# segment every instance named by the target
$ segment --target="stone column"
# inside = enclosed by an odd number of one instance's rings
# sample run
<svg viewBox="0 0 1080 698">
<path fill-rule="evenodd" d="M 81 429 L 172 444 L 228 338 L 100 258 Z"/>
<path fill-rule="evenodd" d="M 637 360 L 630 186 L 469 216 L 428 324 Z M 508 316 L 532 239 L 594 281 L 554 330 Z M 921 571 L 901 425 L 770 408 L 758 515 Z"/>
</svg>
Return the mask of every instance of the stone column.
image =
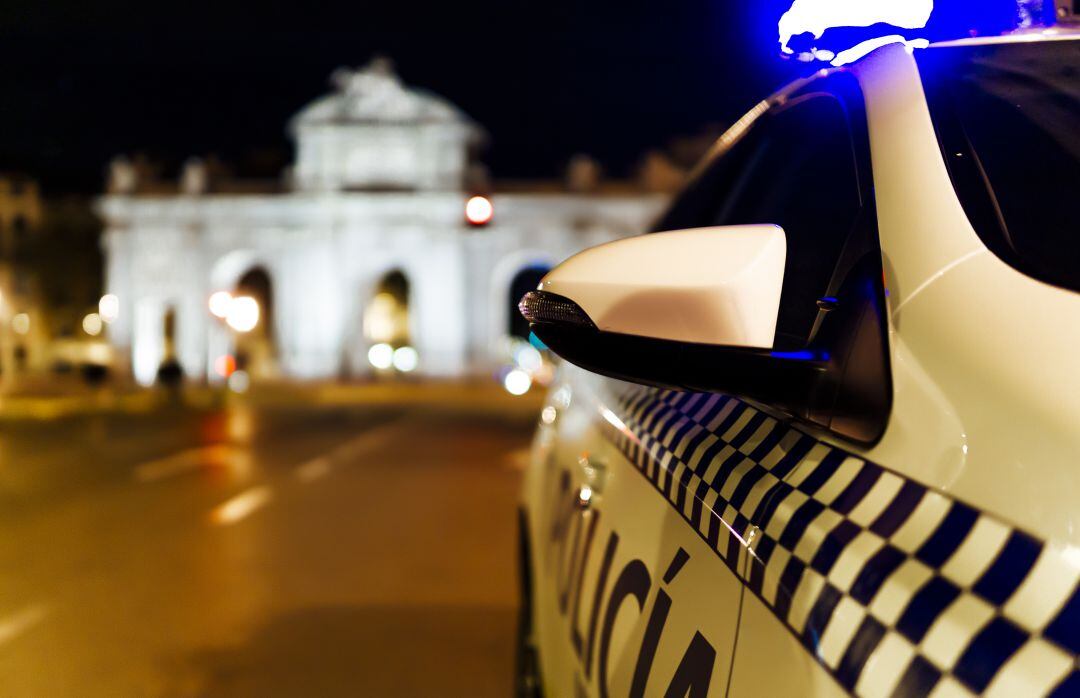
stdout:
<svg viewBox="0 0 1080 698">
<path fill-rule="evenodd" d="M 414 341 L 420 356 L 420 370 L 423 374 L 436 377 L 460 376 L 465 372 L 467 361 L 467 323 L 465 281 L 467 272 L 461 240 L 446 238 L 432 242 L 423 257 L 409 265 L 408 274 L 411 286 L 410 311 Z"/>
<path fill-rule="evenodd" d="M 337 377 L 340 368 L 346 303 L 336 269 L 336 261 L 330 241 L 317 241 L 291 247 L 272 269 L 274 285 L 276 325 L 280 363 L 286 376 L 306 379 L 324 379 Z"/>
</svg>

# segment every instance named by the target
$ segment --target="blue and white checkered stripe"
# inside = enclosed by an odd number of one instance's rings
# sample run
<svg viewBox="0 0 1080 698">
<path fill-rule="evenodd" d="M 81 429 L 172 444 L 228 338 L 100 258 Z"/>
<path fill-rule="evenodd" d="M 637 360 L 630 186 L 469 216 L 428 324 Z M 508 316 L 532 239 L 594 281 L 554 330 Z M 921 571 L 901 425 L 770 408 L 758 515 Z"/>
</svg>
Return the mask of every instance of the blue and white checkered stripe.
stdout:
<svg viewBox="0 0 1080 698">
<path fill-rule="evenodd" d="M 1080 695 L 1080 562 L 1072 549 L 1043 542 L 983 512 L 815 438 L 732 397 L 634 388 L 621 397 L 617 411 L 630 433 L 610 427 L 608 436 L 724 561 L 848 691 L 864 696 L 967 695 Z"/>
</svg>

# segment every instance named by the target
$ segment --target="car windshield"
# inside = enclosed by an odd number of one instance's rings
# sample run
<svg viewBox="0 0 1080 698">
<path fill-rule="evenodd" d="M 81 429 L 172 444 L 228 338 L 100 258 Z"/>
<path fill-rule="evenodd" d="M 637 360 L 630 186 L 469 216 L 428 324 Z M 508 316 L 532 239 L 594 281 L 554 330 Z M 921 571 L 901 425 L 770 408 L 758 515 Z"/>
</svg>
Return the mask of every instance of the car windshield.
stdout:
<svg viewBox="0 0 1080 698">
<path fill-rule="evenodd" d="M 1020 271 L 1051 284 L 1080 291 L 1080 218 L 1076 215 L 1080 185 L 1080 41 L 1060 40 L 968 46 L 936 47 L 920 53 L 919 62 L 935 127 L 957 192 L 978 234 L 993 252 Z"/>
</svg>

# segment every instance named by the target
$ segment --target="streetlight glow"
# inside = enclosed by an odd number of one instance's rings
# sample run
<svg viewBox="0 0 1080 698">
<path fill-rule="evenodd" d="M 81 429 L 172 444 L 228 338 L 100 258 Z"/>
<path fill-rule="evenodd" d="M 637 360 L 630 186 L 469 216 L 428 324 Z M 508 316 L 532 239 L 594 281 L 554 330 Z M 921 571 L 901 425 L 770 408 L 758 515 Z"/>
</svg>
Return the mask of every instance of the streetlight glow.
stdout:
<svg viewBox="0 0 1080 698">
<path fill-rule="evenodd" d="M 371 346 L 368 352 L 368 359 L 372 366 L 377 369 L 384 370 L 390 368 L 393 362 L 394 352 L 393 348 L 387 343 L 378 343 Z"/>
<path fill-rule="evenodd" d="M 239 332 L 249 332 L 255 328 L 259 320 L 260 310 L 257 302 L 253 297 L 242 296 L 230 299 L 225 319 L 229 327 Z"/>
<path fill-rule="evenodd" d="M 17 313 L 12 319 L 11 323 L 13 331 L 17 334 L 22 335 L 28 334 L 30 329 L 30 316 L 26 313 Z"/>
<path fill-rule="evenodd" d="M 492 202 L 487 198 L 483 196 L 473 196 L 467 201 L 465 209 L 466 220 L 471 224 L 478 226 L 487 224 L 492 220 L 494 211 Z"/>
<path fill-rule="evenodd" d="M 214 362 L 214 369 L 216 374 L 227 379 L 236 369 L 236 362 L 234 357 L 230 354 L 225 354 L 216 358 Z"/>
<path fill-rule="evenodd" d="M 103 328 L 103 322 L 101 316 L 97 313 L 89 313 L 82 319 L 82 327 L 85 333 L 90 336 L 98 336 L 101 332 Z"/>
<path fill-rule="evenodd" d="M 224 319 L 228 316 L 229 309 L 233 299 L 231 294 L 226 291 L 218 291 L 211 295 L 208 303 L 211 314 L 219 318 Z"/>
<path fill-rule="evenodd" d="M 101 318 L 105 323 L 110 323 L 117 319 L 119 315 L 119 298 L 114 294 L 106 294 L 99 300 L 98 311 Z"/>
<path fill-rule="evenodd" d="M 418 353 L 412 346 L 403 346 L 394 350 L 392 358 L 393 366 L 399 371 L 407 373 L 415 370 L 418 364 Z"/>
<path fill-rule="evenodd" d="M 228 376 L 227 383 L 229 389 L 236 393 L 245 393 L 250 386 L 250 378 L 247 372 L 242 370 L 235 370 Z"/>
<path fill-rule="evenodd" d="M 519 369 L 513 369 L 506 374 L 503 383 L 506 390 L 513 395 L 518 396 L 523 395 L 528 392 L 532 384 L 532 379 L 526 372 Z"/>
</svg>

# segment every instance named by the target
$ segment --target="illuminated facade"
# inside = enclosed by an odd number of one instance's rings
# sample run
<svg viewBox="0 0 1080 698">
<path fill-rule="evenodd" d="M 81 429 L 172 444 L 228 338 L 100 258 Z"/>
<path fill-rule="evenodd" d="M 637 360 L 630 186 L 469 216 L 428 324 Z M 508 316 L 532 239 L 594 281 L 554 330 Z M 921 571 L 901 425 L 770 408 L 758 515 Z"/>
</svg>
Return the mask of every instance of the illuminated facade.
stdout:
<svg viewBox="0 0 1080 698">
<path fill-rule="evenodd" d="M 45 321 L 45 309 L 36 279 L 29 269 L 14 262 L 30 240 L 40 230 L 44 216 L 44 206 L 37 182 L 23 176 L 11 174 L 0 174 L 0 283 L 0 316 L 6 320 L 0 328 L 0 386 L 7 388 L 15 374 L 29 368 L 41 368 L 47 361 L 48 334 Z"/>
<path fill-rule="evenodd" d="M 119 317 L 107 328 L 114 346 L 129 353 L 136 379 L 151 383 L 163 361 L 175 358 L 187 377 L 219 378 L 214 364 L 247 341 L 210 313 L 206 301 L 216 291 L 238 292 L 254 268 L 268 279 L 273 301 L 262 319 L 271 357 L 260 372 L 298 378 L 325 378 L 370 372 L 369 347 L 383 341 L 410 344 L 418 354 L 417 373 L 447 377 L 487 369 L 501 360 L 500 352 L 511 326 L 511 289 L 520 270 L 546 267 L 584 247 L 642 231 L 665 197 L 628 187 L 616 191 L 601 186 L 492 189 L 493 218 L 486 226 L 469 225 L 464 214 L 467 200 L 482 186 L 472 174 L 470 152 L 482 133 L 463 113 L 442 98 L 404 86 L 386 62 L 376 61 L 361 70 L 339 70 L 333 77 L 335 91 L 302 109 L 289 126 L 296 143 L 296 162 L 276 186 L 215 182 L 212 168 L 194 159 L 185 166 L 176 185 L 165 186 L 149 181 L 137 166 L 121 158 L 113 162 L 108 191 L 97 206 L 106 224 L 107 290 L 121 299 Z M 369 315 L 395 298 L 383 286 L 396 279 L 398 312 L 380 320 Z M 379 337 L 380 328 L 393 327 L 394 337 Z"/>
</svg>

